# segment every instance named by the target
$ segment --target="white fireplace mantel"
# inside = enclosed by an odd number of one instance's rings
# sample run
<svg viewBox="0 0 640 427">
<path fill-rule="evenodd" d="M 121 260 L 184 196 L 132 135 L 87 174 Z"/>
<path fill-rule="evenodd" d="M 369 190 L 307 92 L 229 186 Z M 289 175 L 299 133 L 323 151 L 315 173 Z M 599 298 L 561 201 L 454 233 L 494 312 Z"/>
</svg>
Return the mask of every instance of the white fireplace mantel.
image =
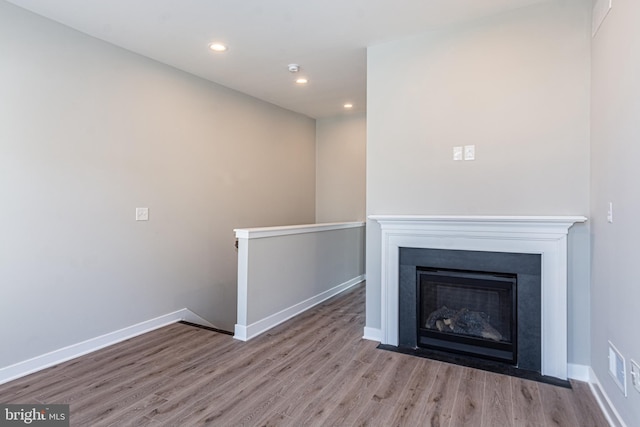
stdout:
<svg viewBox="0 0 640 427">
<path fill-rule="evenodd" d="M 400 247 L 517 253 L 540 254 L 542 263 L 541 280 L 542 322 L 541 326 L 542 346 L 541 374 L 563 379 L 567 379 L 567 233 L 572 224 L 585 222 L 587 218 L 583 216 L 450 216 L 404 215 L 370 215 L 369 219 L 377 221 L 380 225 L 382 234 L 381 245 L 381 343 L 398 346 L 399 284 L 399 251 Z"/>
</svg>

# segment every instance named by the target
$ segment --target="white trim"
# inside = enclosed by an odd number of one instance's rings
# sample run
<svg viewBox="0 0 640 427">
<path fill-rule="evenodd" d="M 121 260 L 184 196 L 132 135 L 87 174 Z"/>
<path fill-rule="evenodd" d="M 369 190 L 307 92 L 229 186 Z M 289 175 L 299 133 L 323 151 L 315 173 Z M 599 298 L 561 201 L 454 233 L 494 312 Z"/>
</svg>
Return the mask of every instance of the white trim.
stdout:
<svg viewBox="0 0 640 427">
<path fill-rule="evenodd" d="M 363 339 L 379 342 L 381 341 L 382 332 L 380 328 L 376 328 L 366 327 L 364 329 Z"/>
<path fill-rule="evenodd" d="M 334 287 L 285 309 L 249 325 L 236 324 L 234 330 L 234 338 L 243 341 L 247 341 L 307 310 L 361 282 L 364 281 L 364 275 L 360 275 Z"/>
<path fill-rule="evenodd" d="M 586 365 L 581 365 L 569 363 L 568 366 L 568 378 L 584 382 L 590 382 L 590 366 Z"/>
<path fill-rule="evenodd" d="M 234 333 L 233 338 L 242 341 L 248 341 L 248 327 L 243 325 L 235 324 L 234 327 Z"/>
<path fill-rule="evenodd" d="M 248 273 L 249 269 L 248 265 L 249 257 L 249 249 L 248 240 L 243 238 L 239 238 L 238 241 L 237 290 L 237 322 L 240 324 L 248 324 Z"/>
<path fill-rule="evenodd" d="M 584 222 L 588 218 L 581 216 L 431 216 L 409 215 L 372 215 L 368 217 L 380 223 L 381 231 L 381 343 L 398 346 L 399 264 L 399 251 L 401 247 L 540 254 L 542 263 L 541 280 L 542 315 L 541 329 L 542 341 L 541 374 L 563 379 L 567 378 L 567 231 L 575 222 Z"/>
<path fill-rule="evenodd" d="M 590 377 L 589 386 L 598 404 L 609 424 L 613 427 L 627 427 L 627 426 L 604 390 L 592 368 L 589 368 Z"/>
<path fill-rule="evenodd" d="M 0 384 L 8 382 L 41 370 L 90 353 L 103 348 L 162 327 L 182 320 L 210 327 L 215 326 L 184 307 L 183 309 L 112 332 L 74 344 L 0 369 Z"/>
<path fill-rule="evenodd" d="M 361 227 L 365 226 L 365 222 L 359 221 L 361 222 L 346 222 L 336 223 L 314 224 L 287 226 L 266 227 L 256 228 L 234 229 L 236 239 L 237 238 L 242 238 L 251 239 L 271 237 L 288 235 L 309 233 Z"/>
<path fill-rule="evenodd" d="M 592 9 L 592 38 L 595 37 L 600 27 L 609 13 L 612 7 L 612 0 L 598 0 L 594 2 Z"/>
<path fill-rule="evenodd" d="M 502 229 L 505 223 L 514 223 L 520 226 L 524 224 L 530 223 L 537 227 L 541 224 L 545 223 L 552 226 L 569 223 L 584 222 L 588 219 L 583 216 L 483 216 L 461 215 L 369 215 L 368 218 L 386 224 L 407 224 L 409 225 L 422 224 L 430 222 L 436 223 L 449 222 L 461 222 L 466 224 L 474 222 L 481 224 L 492 224 L 497 225 Z"/>
</svg>

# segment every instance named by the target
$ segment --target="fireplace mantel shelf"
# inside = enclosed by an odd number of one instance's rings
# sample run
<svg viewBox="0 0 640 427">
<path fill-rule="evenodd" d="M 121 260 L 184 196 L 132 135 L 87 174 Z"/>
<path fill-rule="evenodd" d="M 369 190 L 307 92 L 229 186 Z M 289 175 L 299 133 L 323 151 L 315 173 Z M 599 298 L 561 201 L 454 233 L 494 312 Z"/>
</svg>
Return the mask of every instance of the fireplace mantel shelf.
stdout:
<svg viewBox="0 0 640 427">
<path fill-rule="evenodd" d="M 583 216 L 511 216 L 489 215 L 370 215 L 369 218 L 377 220 L 408 221 L 469 221 L 498 222 L 557 222 L 561 221 L 564 222 L 572 219 L 576 222 L 584 222 L 587 218 Z"/>
<path fill-rule="evenodd" d="M 368 218 L 376 221 L 382 225 L 387 225 L 391 224 L 400 225 L 415 225 L 419 224 L 423 225 L 427 225 L 432 223 L 441 226 L 446 226 L 446 224 L 483 224 L 487 225 L 492 224 L 501 224 L 505 226 L 512 224 L 532 225 L 536 224 L 541 225 L 561 225 L 587 222 L 587 218 L 583 216 L 502 216 L 490 215 L 484 216 L 444 215 L 369 215 Z"/>
<path fill-rule="evenodd" d="M 398 256 L 400 247 L 540 254 L 542 258 L 542 275 L 541 279 L 542 297 L 542 374 L 562 379 L 567 379 L 567 236 L 569 228 L 575 224 L 587 221 L 585 216 L 466 216 L 444 215 L 369 215 L 369 219 L 379 223 L 381 230 L 381 343 L 398 346 Z"/>
</svg>

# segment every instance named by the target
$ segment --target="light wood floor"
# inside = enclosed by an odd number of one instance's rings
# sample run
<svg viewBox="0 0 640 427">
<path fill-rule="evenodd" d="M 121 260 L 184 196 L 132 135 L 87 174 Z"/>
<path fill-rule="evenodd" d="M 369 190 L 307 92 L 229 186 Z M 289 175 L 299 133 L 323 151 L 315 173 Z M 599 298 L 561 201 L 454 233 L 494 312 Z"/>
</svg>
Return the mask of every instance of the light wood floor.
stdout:
<svg viewBox="0 0 640 427">
<path fill-rule="evenodd" d="M 243 344 L 229 336 L 183 324 L 174 324 L 12 382 L 0 386 L 0 403 L 70 403 L 71 426 L 187 426 L 210 425 L 354 426 L 364 425 L 387 426 L 607 426 L 586 384 L 574 381 L 572 390 L 376 349 L 376 343 L 361 339 L 364 320 L 364 284 L 359 286 L 293 319 L 252 341 Z"/>
</svg>

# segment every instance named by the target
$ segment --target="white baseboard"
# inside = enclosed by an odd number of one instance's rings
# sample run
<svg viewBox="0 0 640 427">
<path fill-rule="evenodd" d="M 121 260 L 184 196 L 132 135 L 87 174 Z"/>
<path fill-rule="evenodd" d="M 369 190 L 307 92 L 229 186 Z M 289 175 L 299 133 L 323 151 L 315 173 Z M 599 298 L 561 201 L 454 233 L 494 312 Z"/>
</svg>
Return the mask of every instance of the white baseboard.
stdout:
<svg viewBox="0 0 640 427">
<path fill-rule="evenodd" d="M 246 341 L 250 338 L 248 338 L 248 333 L 247 326 L 240 325 L 235 323 L 234 328 L 234 334 L 233 338 L 242 341 Z"/>
<path fill-rule="evenodd" d="M 381 329 L 377 328 L 365 327 L 364 330 L 363 339 L 374 341 L 381 342 L 382 333 Z"/>
<path fill-rule="evenodd" d="M 568 364 L 568 378 L 588 383 L 590 380 L 590 367 L 586 365 Z"/>
<path fill-rule="evenodd" d="M 627 427 L 626 423 L 622 419 L 601 385 L 595 373 L 592 368 L 589 368 L 589 377 L 590 375 L 589 383 L 590 389 L 607 420 L 612 427 Z"/>
<path fill-rule="evenodd" d="M 128 339 L 182 320 L 205 326 L 214 327 L 213 325 L 188 309 L 186 308 L 146 321 L 112 332 L 35 357 L 0 369 L 0 385 L 41 370 L 67 361 Z"/>
<path fill-rule="evenodd" d="M 234 330 L 234 338 L 243 341 L 247 341 L 282 323 L 324 301 L 364 281 L 364 275 L 360 275 L 317 295 L 307 299 L 267 317 L 249 325 L 244 325 L 236 324 Z"/>
</svg>

